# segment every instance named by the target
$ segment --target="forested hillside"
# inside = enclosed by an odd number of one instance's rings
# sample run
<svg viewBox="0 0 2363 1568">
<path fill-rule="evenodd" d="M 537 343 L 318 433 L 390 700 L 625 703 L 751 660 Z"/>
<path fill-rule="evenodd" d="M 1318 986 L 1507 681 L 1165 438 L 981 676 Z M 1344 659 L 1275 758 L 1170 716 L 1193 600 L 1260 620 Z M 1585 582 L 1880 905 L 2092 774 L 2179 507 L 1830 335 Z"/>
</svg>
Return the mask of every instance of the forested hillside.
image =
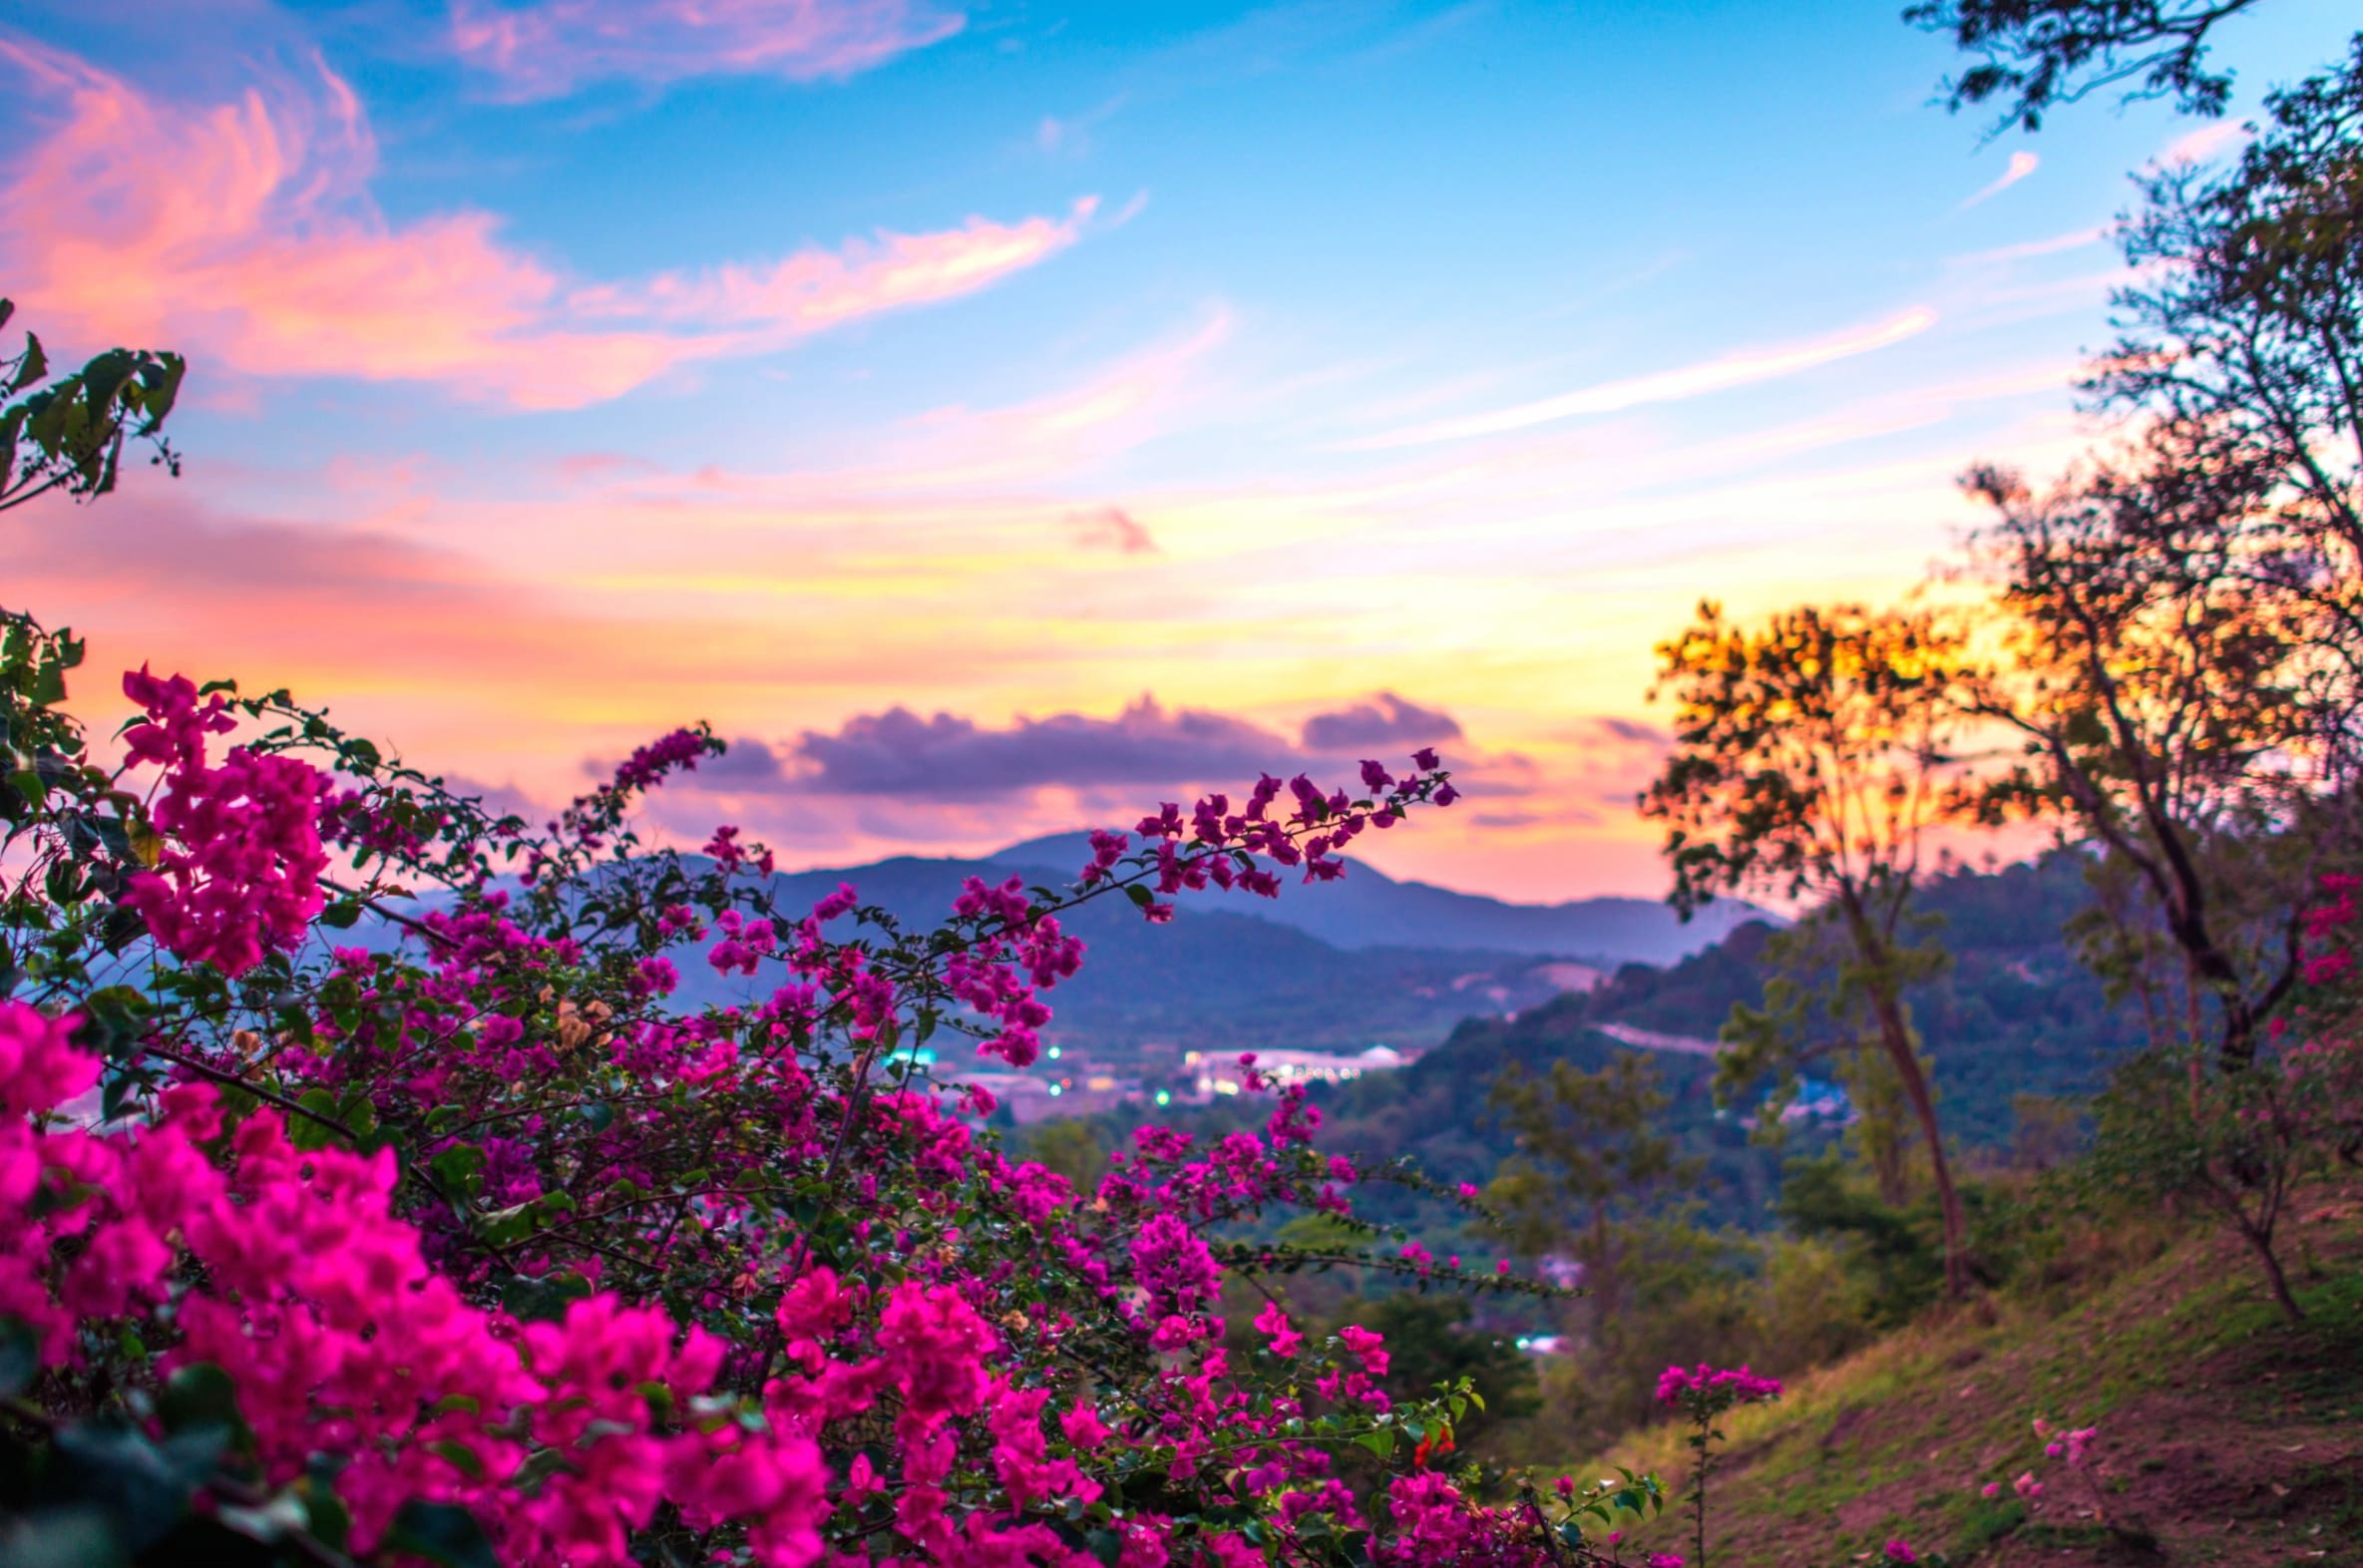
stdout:
<svg viewBox="0 0 2363 1568">
<path fill-rule="evenodd" d="M 1707 1166 L 1695 1193 L 1718 1220 L 1754 1227 L 1771 1224 L 1782 1160 L 1825 1147 L 1843 1130 L 1840 1117 L 1802 1117 L 1776 1147 L 1755 1136 L 1749 1124 L 1768 1084 L 1741 1086 L 1719 1107 L 1712 1045 L 1735 1003 L 1756 1003 L 1768 979 L 1764 956 L 1771 929 L 1752 922 L 1703 952 L 1666 969 L 1631 964 L 1590 993 L 1564 993 L 1510 1017 L 1470 1017 L 1406 1068 L 1315 1090 L 1337 1143 L 1379 1158 L 1410 1157 L 1439 1180 L 1486 1182 L 1514 1146 L 1488 1106 L 1488 1090 L 1506 1066 L 1541 1072 L 1562 1059 L 1591 1071 L 1637 1049 L 1645 1055 L 1668 1099 L 1658 1125 Z M 2062 852 L 1990 871 L 1963 867 L 1930 880 L 1914 902 L 1952 957 L 1947 969 L 1909 991 L 1911 1014 L 1931 1058 L 1947 1126 L 1966 1151 L 1989 1162 L 2007 1159 L 2024 1097 L 2089 1095 L 2144 1038 L 2137 1009 L 2109 1001 L 2099 980 L 2076 962 L 2063 929 L 2092 898 L 2082 854 Z M 1681 1040 L 1690 1048 L 1638 1046 L 1601 1030 L 1604 1024 Z"/>
</svg>

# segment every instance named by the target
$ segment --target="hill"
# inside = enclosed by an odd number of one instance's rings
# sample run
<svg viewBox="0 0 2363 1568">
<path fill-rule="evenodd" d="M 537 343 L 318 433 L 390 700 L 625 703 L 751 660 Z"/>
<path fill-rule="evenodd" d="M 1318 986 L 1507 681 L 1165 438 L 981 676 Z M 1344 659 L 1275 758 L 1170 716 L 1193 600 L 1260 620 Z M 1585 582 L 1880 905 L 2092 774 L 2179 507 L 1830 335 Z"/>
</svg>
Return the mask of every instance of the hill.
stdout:
<svg viewBox="0 0 2363 1568">
<path fill-rule="evenodd" d="M 1351 872 L 1343 881 L 1270 901 L 1231 899 L 1224 906 L 1262 921 L 1293 927 L 1340 949 L 1387 947 L 1479 951 L 1574 958 L 1610 967 L 1628 963 L 1666 965 L 1698 953 L 1749 921 L 1774 918 L 1742 901 L 1718 901 L 1686 924 L 1664 903 L 1629 897 L 1599 897 L 1547 905 L 1519 904 L 1388 877 L 1365 863 L 1350 860 Z M 1079 867 L 1090 858 L 1087 836 L 1075 833 L 1027 841 L 988 857 L 993 864 Z M 1196 898 L 1201 903 L 1222 897 L 1210 893 Z"/>
<path fill-rule="evenodd" d="M 1714 1475 L 1709 1562 L 1762 1567 L 1875 1562 L 1890 1538 L 1945 1556 L 1956 1568 L 2205 1562 L 2231 1568 L 2363 1565 L 2363 1190 L 2314 1191 L 2293 1217 L 2291 1251 L 2312 1261 L 2296 1292 L 2310 1321 L 2291 1328 L 2262 1294 L 2254 1267 L 2233 1237 L 2211 1227 L 2081 1291 L 2057 1313 L 2005 1300 L 1910 1327 L 1795 1382 L 1779 1403 L 1734 1411 L 1723 1423 L 1731 1442 Z M 2046 1460 L 2031 1421 L 2097 1427 L 2098 1502 L 2122 1536 L 2094 1517 L 2095 1499 L 2063 1464 Z M 1683 1483 L 1687 1461 L 1677 1430 L 1657 1427 L 1604 1457 Z M 1672 1510 L 1642 1540 L 1643 1550 L 1689 1551 Z M 2030 1469 L 2046 1482 L 2042 1497 L 2023 1502 L 2010 1483 Z"/>
<path fill-rule="evenodd" d="M 1629 964 L 1596 989 L 1564 994 L 1510 1016 L 1464 1018 L 1440 1045 L 1404 1070 L 1319 1088 L 1328 1145 L 1382 1159 L 1407 1154 L 1438 1180 L 1484 1182 L 1511 1148 L 1484 1115 L 1485 1088 L 1510 1063 L 1541 1071 L 1560 1058 L 1590 1069 L 1634 1048 L 1650 1051 L 1669 1102 L 1660 1124 L 1708 1168 L 1701 1194 L 1715 1218 L 1754 1226 L 1767 1222 L 1782 1155 L 1751 1140 L 1745 1103 L 1721 1112 L 1714 1101 L 1715 1038 L 1733 1003 L 1761 995 L 1767 926 L 1752 921 L 1716 945 L 1663 970 Z M 1919 911 L 1937 918 L 1954 959 L 1947 971 L 1911 991 L 1907 1000 L 1935 1064 L 1933 1074 L 1948 1135 L 1970 1149 L 1998 1149 L 2013 1137 L 2020 1095 L 2074 1096 L 2097 1088 L 2108 1066 L 2140 1042 L 2139 1021 L 2076 963 L 2060 932 L 2090 896 L 2079 859 L 2057 854 L 1990 873 L 1965 869 L 1932 880 L 1920 896 Z M 1786 1152 L 1809 1151 L 1828 1138 L 1829 1128 L 1799 1127 Z"/>
<path fill-rule="evenodd" d="M 1151 928 L 1123 901 L 1109 900 L 1080 909 L 1064 924 L 1089 945 L 1085 969 L 1052 997 L 1058 1015 L 1044 1037 L 1091 1059 L 1123 1063 L 1152 1044 L 1219 1052 L 1280 1048 L 1361 1049 L 1375 1043 L 1424 1048 L 1468 1017 L 1517 1014 L 1594 979 L 1583 967 L 1680 960 L 1760 913 L 1739 904 L 1685 928 L 1667 907 L 1630 899 L 1597 899 L 1553 906 L 1524 906 L 1389 878 L 1364 862 L 1351 862 L 1346 878 L 1316 887 L 1290 886 L 1277 901 L 1213 891 L 1182 897 L 1173 923 Z M 907 923 L 931 923 L 948 909 L 966 877 L 1064 885 L 1091 856 L 1084 835 L 1032 840 L 981 859 L 898 857 L 864 865 L 777 875 L 771 893 L 782 910 L 804 910 L 845 882 Z M 681 962 L 684 1004 L 751 1000 L 763 993 L 752 980 L 718 979 L 703 963 Z"/>
</svg>

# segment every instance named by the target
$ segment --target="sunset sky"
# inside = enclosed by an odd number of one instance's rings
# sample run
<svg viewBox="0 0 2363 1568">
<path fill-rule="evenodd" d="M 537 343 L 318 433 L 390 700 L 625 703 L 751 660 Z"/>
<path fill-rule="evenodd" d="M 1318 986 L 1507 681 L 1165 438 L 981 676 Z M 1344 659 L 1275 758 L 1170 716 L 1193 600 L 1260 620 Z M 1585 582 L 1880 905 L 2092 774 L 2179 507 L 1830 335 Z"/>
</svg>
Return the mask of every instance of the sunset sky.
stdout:
<svg viewBox="0 0 2363 1568">
<path fill-rule="evenodd" d="M 1903 591 L 1972 518 L 1951 480 L 1981 456 L 2055 469 L 2084 437 L 2067 386 L 2122 274 L 2104 232 L 2142 163 L 2234 147 L 2233 129 L 2094 102 L 2016 138 L 1929 105 L 1951 49 L 1896 22 L 1897 3 L 1057 4 L 1040 0 L 426 0 L 278 7 L 255 0 L 31 0 L 0 26 L 0 286 L 61 359 L 121 341 L 190 355 L 178 482 L 142 468 L 98 508 L 40 505 L 0 516 L 1 599 L 92 637 L 91 696 L 126 663 L 288 685 L 428 767 L 544 804 L 648 735 L 698 717 L 743 743 L 658 813 L 677 832 L 740 820 L 799 866 L 962 849 L 1130 816 L 1162 796 L 1438 742 L 1473 798 L 1378 848 L 1385 870 L 1522 900 L 1663 891 L 1652 838 L 1630 804 L 1660 759 L 1649 652 L 1707 594 L 1739 610 Z M 2348 5 L 2295 0 L 2223 27 L 2240 108 L 2329 55 Z"/>
</svg>

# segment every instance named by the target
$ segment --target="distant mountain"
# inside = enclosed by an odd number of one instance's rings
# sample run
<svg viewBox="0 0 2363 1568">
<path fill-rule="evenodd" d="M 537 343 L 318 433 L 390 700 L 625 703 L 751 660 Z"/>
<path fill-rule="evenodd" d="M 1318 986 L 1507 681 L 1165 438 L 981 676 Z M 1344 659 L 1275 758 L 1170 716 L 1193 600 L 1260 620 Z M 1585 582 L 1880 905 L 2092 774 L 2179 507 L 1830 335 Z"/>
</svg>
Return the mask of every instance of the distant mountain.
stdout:
<svg viewBox="0 0 2363 1568">
<path fill-rule="evenodd" d="M 1278 901 L 1209 894 L 1226 910 L 1301 930 L 1343 950 L 1389 947 L 1484 951 L 1575 958 L 1611 968 L 1630 962 L 1667 966 L 1711 947 L 1750 920 L 1777 922 L 1777 918 L 1744 901 L 1717 901 L 1686 925 L 1665 904 L 1628 897 L 1602 897 L 1548 905 L 1517 904 L 1390 877 L 1356 860 L 1346 879 L 1314 889 L 1289 889 Z M 1066 877 L 1091 858 L 1086 835 L 1070 834 L 1026 841 L 988 857 L 994 865 L 1061 867 Z"/>
<path fill-rule="evenodd" d="M 1256 918 L 1279 906 L 1324 904 L 1378 873 L 1358 864 L 1343 882 L 1286 890 L 1277 902 L 1242 895 L 1191 897 L 1169 925 L 1152 926 L 1124 899 L 1105 899 L 1074 911 L 1063 924 L 1086 943 L 1089 955 L 1081 973 L 1051 995 L 1057 1015 L 1044 1036 L 1098 1057 L 1121 1059 L 1153 1044 L 1223 1052 L 1284 1047 L 1358 1050 L 1376 1042 L 1419 1049 L 1441 1038 L 1466 1016 L 1500 1014 L 1539 1004 L 1596 977 L 1546 951 L 1487 950 L 1464 939 L 1345 946 L 1292 923 Z M 1046 839 L 982 859 L 897 857 L 867 865 L 780 875 L 773 880 L 773 901 L 786 912 L 805 910 L 842 883 L 852 883 L 864 901 L 917 926 L 944 916 L 967 876 L 1057 886 L 1071 881 L 1090 853 L 1080 836 L 1071 843 Z M 687 1005 L 754 999 L 756 981 L 721 978 L 685 953 L 677 957 Z"/>
<path fill-rule="evenodd" d="M 1523 906 L 1392 879 L 1357 861 L 1343 880 L 1316 886 L 1287 885 L 1277 901 L 1217 892 L 1185 896 L 1172 924 L 1152 927 L 1123 899 L 1106 899 L 1076 910 L 1064 923 L 1090 950 L 1082 973 L 1051 995 L 1057 1014 L 1045 1037 L 1094 1057 L 1122 1061 L 1149 1045 L 1225 1052 L 1270 1048 L 1360 1049 L 1378 1042 L 1417 1050 L 1442 1039 L 1465 1017 L 1492 1017 L 1536 1007 L 1630 962 L 1669 964 L 1708 946 L 1755 912 L 1737 904 L 1684 927 L 1663 907 L 1632 899 L 1600 899 L 1555 906 Z M 1034 840 L 980 859 L 897 857 L 864 865 L 777 875 L 771 889 L 776 908 L 798 915 L 843 883 L 914 928 L 944 917 L 967 876 L 1063 886 L 1091 856 L 1084 835 Z M 683 979 L 675 1002 L 690 1007 L 761 1000 L 780 981 L 774 970 L 753 979 L 719 976 L 702 959 L 703 944 L 686 944 L 672 955 Z M 363 927 L 353 940 L 384 946 L 394 933 Z"/>
</svg>

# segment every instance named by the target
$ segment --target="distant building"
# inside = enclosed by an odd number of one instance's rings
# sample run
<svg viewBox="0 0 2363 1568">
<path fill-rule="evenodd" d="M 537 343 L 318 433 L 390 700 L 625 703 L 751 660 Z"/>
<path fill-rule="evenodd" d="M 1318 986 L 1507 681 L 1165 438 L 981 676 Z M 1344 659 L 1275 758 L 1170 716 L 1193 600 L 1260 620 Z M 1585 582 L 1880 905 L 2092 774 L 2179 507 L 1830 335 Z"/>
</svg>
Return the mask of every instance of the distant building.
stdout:
<svg viewBox="0 0 2363 1568">
<path fill-rule="evenodd" d="M 1357 1054 L 1282 1049 L 1253 1052 L 1253 1070 L 1264 1079 L 1277 1084 L 1350 1081 L 1368 1073 L 1399 1069 L 1412 1059 L 1384 1044 L 1376 1044 Z M 1183 1057 L 1183 1079 L 1199 1099 L 1241 1093 L 1247 1073 L 1238 1056 L 1188 1050 Z"/>
</svg>

